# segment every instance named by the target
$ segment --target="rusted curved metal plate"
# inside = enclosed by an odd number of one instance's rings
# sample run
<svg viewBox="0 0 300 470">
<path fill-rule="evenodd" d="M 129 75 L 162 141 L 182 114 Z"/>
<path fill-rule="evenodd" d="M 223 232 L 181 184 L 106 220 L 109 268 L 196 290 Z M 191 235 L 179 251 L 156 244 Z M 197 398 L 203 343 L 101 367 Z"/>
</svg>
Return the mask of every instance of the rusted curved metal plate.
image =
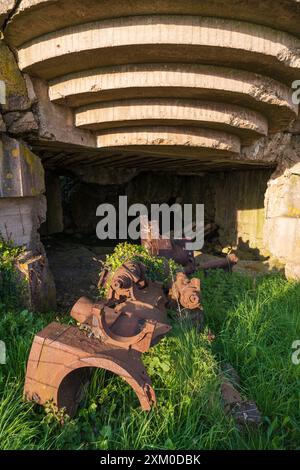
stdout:
<svg viewBox="0 0 300 470">
<path fill-rule="evenodd" d="M 141 353 L 132 349 L 124 349 L 113 346 L 108 347 L 95 338 L 88 338 L 84 332 L 73 326 L 68 326 L 57 323 L 52 323 L 35 336 L 28 361 L 26 379 L 24 390 L 25 397 L 29 400 L 33 400 L 41 404 L 46 404 L 50 399 L 60 407 L 65 407 L 68 414 L 74 415 L 81 397 L 80 392 L 88 381 L 91 368 L 101 368 L 112 372 L 123 378 L 134 390 L 144 410 L 150 410 L 151 406 L 156 403 L 155 394 L 145 368 L 141 360 Z"/>
</svg>

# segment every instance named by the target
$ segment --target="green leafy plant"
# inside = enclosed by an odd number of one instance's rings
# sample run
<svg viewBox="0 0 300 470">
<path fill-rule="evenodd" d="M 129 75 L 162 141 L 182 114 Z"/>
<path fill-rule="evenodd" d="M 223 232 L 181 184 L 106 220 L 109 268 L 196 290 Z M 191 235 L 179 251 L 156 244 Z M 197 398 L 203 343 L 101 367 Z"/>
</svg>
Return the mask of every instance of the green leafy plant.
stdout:
<svg viewBox="0 0 300 470">
<path fill-rule="evenodd" d="M 24 288 L 25 281 L 20 278 L 15 267 L 17 259 L 25 249 L 19 247 L 15 247 L 11 241 L 4 240 L 0 234 L 0 302 L 12 307 L 21 305 L 23 297 Z"/>
<path fill-rule="evenodd" d="M 138 261 L 144 264 L 147 269 L 147 277 L 151 280 L 160 282 L 166 284 L 174 273 L 181 268 L 172 260 L 167 260 L 161 257 L 157 257 L 150 255 L 146 248 L 140 245 L 130 244 L 126 242 L 117 245 L 112 254 L 107 256 L 104 266 L 110 273 L 105 292 L 109 286 L 109 282 L 114 272 L 124 263 L 130 260 L 134 261 Z"/>
</svg>

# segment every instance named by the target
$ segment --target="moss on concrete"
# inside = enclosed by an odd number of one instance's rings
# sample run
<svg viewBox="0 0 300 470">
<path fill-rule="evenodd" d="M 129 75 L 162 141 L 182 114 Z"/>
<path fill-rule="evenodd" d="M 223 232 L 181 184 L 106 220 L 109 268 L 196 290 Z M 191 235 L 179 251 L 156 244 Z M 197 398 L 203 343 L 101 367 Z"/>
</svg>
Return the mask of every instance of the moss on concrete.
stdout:
<svg viewBox="0 0 300 470">
<path fill-rule="evenodd" d="M 4 80 L 6 84 L 7 94 L 7 99 L 14 96 L 18 96 L 27 99 L 27 90 L 25 81 L 18 67 L 15 57 L 11 51 L 4 42 L 0 40 L 0 80 Z"/>
</svg>

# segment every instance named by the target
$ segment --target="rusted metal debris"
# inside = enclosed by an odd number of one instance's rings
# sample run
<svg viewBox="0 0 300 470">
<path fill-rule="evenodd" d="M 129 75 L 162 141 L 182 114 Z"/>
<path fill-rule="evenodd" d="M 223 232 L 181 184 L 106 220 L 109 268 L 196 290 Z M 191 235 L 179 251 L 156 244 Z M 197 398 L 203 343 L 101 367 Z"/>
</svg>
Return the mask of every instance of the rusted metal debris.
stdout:
<svg viewBox="0 0 300 470">
<path fill-rule="evenodd" d="M 96 368 L 105 369 L 122 377 L 134 390 L 144 410 L 149 410 L 156 402 L 155 394 L 145 368 L 141 360 L 141 353 L 137 350 L 121 343 L 117 346 L 100 341 L 95 337 L 89 337 L 77 327 L 64 325 L 57 323 L 52 323 L 35 336 L 28 361 L 24 393 L 27 399 L 44 405 L 51 400 L 60 408 L 65 407 L 67 413 L 72 417 L 75 413 L 91 377 L 91 371 Z"/>
<path fill-rule="evenodd" d="M 126 298 L 130 298 L 134 299 L 134 291 L 138 289 L 146 287 L 147 282 L 146 279 L 146 270 L 143 264 L 138 262 L 132 261 L 128 261 L 121 266 L 114 274 L 111 280 L 109 289 L 108 298 L 111 302 L 118 301 Z"/>
<path fill-rule="evenodd" d="M 196 267 L 194 255 L 193 251 L 187 250 L 185 248 L 188 239 L 164 239 L 159 233 L 159 225 L 157 220 L 150 221 L 145 217 L 141 217 L 141 243 L 149 252 L 153 256 L 159 256 L 168 259 L 172 259 L 177 263 L 183 266 L 186 274 L 190 274 L 194 272 Z"/>
<path fill-rule="evenodd" d="M 190 251 L 185 249 L 188 239 L 163 239 L 159 232 L 159 225 L 157 220 L 149 221 L 147 217 L 141 217 L 141 243 L 149 252 L 153 256 L 165 257 L 167 259 L 172 259 L 177 263 L 184 267 L 184 271 L 187 275 L 194 273 L 197 268 L 193 251 Z M 200 268 L 206 272 L 213 269 L 223 269 L 224 271 L 231 272 L 233 267 L 238 261 L 238 257 L 232 253 L 223 258 L 207 262 L 201 264 Z M 204 236 L 211 231 L 217 230 L 218 226 L 214 224 L 209 224 L 205 226 Z"/>
<path fill-rule="evenodd" d="M 221 382 L 221 393 L 225 411 L 232 416 L 238 426 L 247 425 L 259 425 L 262 420 L 261 414 L 255 402 L 246 400 L 244 400 L 237 389 L 241 383 L 238 375 L 234 368 L 230 364 L 226 364 L 226 367 L 223 368 L 224 372 L 220 374 Z"/>
<path fill-rule="evenodd" d="M 128 262 L 119 268 L 112 277 L 106 301 L 96 303 L 85 297 L 80 298 L 71 310 L 71 316 L 79 323 L 79 327 L 62 325 L 58 323 L 52 323 L 35 336 L 29 358 L 24 391 L 26 398 L 45 405 L 51 399 L 59 408 L 64 407 L 71 417 L 75 413 L 85 387 L 89 381 L 92 368 L 103 368 L 120 376 L 132 386 L 144 410 L 149 410 L 156 402 L 155 394 L 149 377 L 141 360 L 141 356 L 162 339 L 171 329 L 167 315 L 167 306 L 169 299 L 160 283 L 147 280 L 145 267 L 139 262 Z M 173 295 L 178 294 L 181 304 L 193 309 L 200 308 L 200 283 L 178 274 L 173 287 L 169 288 Z"/>
<path fill-rule="evenodd" d="M 176 275 L 176 278 L 171 287 L 169 291 L 169 295 L 172 300 L 179 302 L 182 307 L 192 310 L 201 308 L 200 299 L 200 279 L 196 278 L 190 279 L 182 272 L 178 272 Z"/>
<path fill-rule="evenodd" d="M 107 370 L 118 375 L 131 385 L 137 396 L 143 409 L 148 411 L 156 402 L 155 393 L 140 356 L 160 341 L 171 329 L 167 315 L 167 306 L 172 302 L 177 304 L 179 310 L 183 309 L 198 326 L 203 323 L 203 313 L 201 303 L 200 279 L 189 279 L 186 274 L 195 270 L 195 261 L 192 253 L 184 250 L 185 240 L 173 241 L 150 238 L 142 241 L 152 254 L 174 259 L 178 263 L 183 265 L 185 272 L 177 272 L 168 290 L 164 291 L 162 284 L 148 280 L 145 266 L 141 262 L 130 261 L 123 264 L 113 275 L 105 269 L 100 278 L 100 285 L 108 288 L 106 301 L 95 302 L 85 297 L 80 298 L 72 308 L 71 315 L 78 323 L 78 327 L 53 322 L 35 336 L 28 361 L 24 392 L 26 398 L 44 405 L 50 400 L 60 408 L 64 407 L 70 416 L 74 415 L 85 388 L 90 379 L 93 368 L 99 368 Z M 227 259 L 204 268 L 229 267 L 237 260 L 230 255 Z M 232 405 L 236 406 L 239 400 L 235 400 Z"/>
<path fill-rule="evenodd" d="M 238 262 L 238 257 L 234 254 L 232 253 L 223 258 L 206 262 L 201 264 L 201 268 L 205 271 L 207 271 L 213 269 L 221 269 L 228 272 L 231 272 L 234 265 L 235 266 Z"/>
</svg>

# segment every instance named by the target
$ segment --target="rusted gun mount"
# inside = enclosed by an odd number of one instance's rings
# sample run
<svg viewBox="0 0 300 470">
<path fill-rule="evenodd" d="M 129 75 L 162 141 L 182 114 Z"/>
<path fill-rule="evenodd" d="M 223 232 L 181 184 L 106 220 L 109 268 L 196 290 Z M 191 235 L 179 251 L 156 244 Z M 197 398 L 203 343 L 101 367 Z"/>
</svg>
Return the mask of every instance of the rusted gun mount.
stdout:
<svg viewBox="0 0 300 470">
<path fill-rule="evenodd" d="M 82 329 L 92 336 L 98 339 L 104 344 L 111 345 L 127 349 L 134 349 L 142 353 L 148 351 L 156 337 L 158 330 L 161 336 L 162 331 L 166 334 L 172 327 L 159 321 L 159 318 L 151 318 L 151 315 L 145 316 L 141 316 L 137 315 L 134 309 L 130 309 L 130 304 L 122 308 L 113 309 L 103 304 L 95 304 L 89 299 L 82 297 L 74 306 L 71 312 L 71 316 L 79 322 L 83 327 Z"/>
<path fill-rule="evenodd" d="M 159 225 L 157 220 L 150 221 L 145 217 L 141 217 L 141 243 L 149 252 L 153 256 L 163 257 L 167 259 L 172 259 L 177 263 L 183 266 L 186 274 L 194 273 L 196 265 L 193 251 L 187 250 L 185 249 L 186 243 L 190 240 L 184 239 L 164 239 L 159 233 Z"/>
<path fill-rule="evenodd" d="M 141 360 L 141 354 L 146 352 L 170 331 L 166 311 L 167 299 L 160 284 L 146 280 L 145 269 L 143 265 L 134 262 L 123 265 L 112 278 L 113 286 L 109 290 L 107 302 L 94 303 L 90 299 L 83 297 L 77 301 L 71 311 L 71 316 L 79 323 L 79 327 L 69 327 L 54 322 L 35 336 L 28 362 L 24 393 L 27 399 L 43 404 L 52 399 L 60 408 L 65 407 L 68 414 L 73 415 L 76 411 L 86 385 L 89 381 L 91 368 L 102 368 L 119 375 L 131 385 L 138 397 L 143 410 L 149 410 L 156 402 L 155 395 L 149 378 Z"/>
<path fill-rule="evenodd" d="M 231 253 L 224 258 L 206 262 L 201 264 L 201 268 L 205 271 L 207 271 L 213 269 L 221 269 L 228 272 L 231 272 L 234 265 L 235 266 L 238 262 L 238 258 L 235 254 Z"/>
<path fill-rule="evenodd" d="M 142 263 L 134 262 L 127 262 L 118 269 L 111 278 L 106 300 L 96 303 L 85 297 L 80 298 L 72 308 L 71 315 L 78 323 L 78 327 L 52 323 L 35 336 L 28 362 L 24 392 L 27 399 L 43 404 L 51 399 L 59 408 L 65 407 L 68 414 L 74 415 L 90 378 L 93 368 L 105 369 L 122 377 L 134 390 L 144 410 L 149 410 L 156 402 L 155 394 L 140 356 L 162 339 L 171 329 L 167 315 L 167 305 L 169 300 L 176 299 L 183 308 L 189 309 L 196 313 L 201 311 L 200 292 L 200 281 L 196 279 L 189 280 L 184 273 L 177 273 L 176 278 L 167 295 L 160 283 L 147 280 L 146 269 Z"/>
</svg>

